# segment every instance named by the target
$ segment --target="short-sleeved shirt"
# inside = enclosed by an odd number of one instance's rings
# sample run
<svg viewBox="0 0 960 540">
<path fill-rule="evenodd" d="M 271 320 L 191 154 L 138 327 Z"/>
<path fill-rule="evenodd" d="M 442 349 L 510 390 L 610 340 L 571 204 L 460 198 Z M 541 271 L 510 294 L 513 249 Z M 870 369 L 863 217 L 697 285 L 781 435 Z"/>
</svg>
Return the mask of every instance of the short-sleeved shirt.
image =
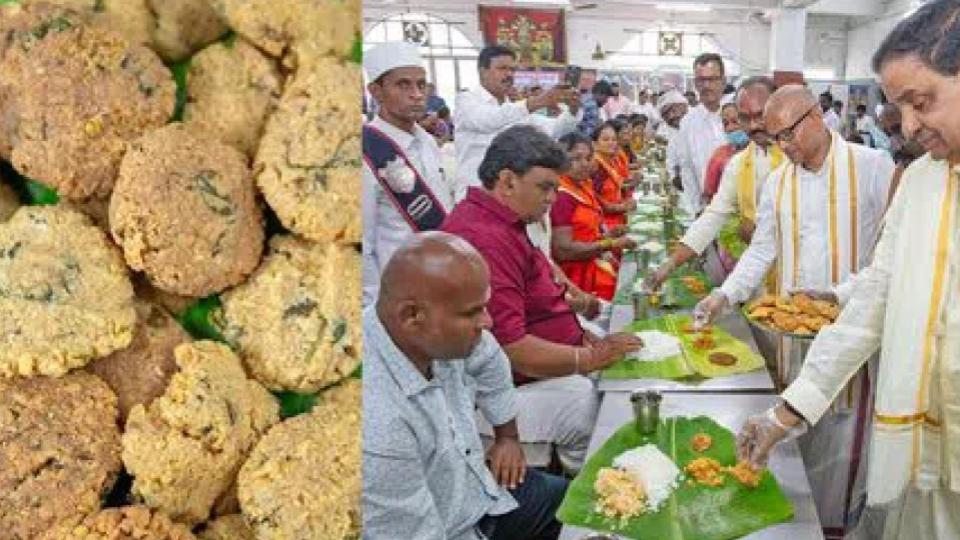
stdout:
<svg viewBox="0 0 960 540">
<path fill-rule="evenodd" d="M 472 244 L 483 256 L 490 270 L 491 296 L 488 309 L 493 321 L 492 332 L 502 346 L 512 344 L 529 334 L 554 343 L 580 346 L 583 341 L 583 330 L 574 313 L 564 298 L 565 288 L 554 281 L 551 267 L 545 255 L 532 244 L 526 233 L 526 226 L 516 213 L 479 188 L 470 188 L 465 199 L 450 213 L 441 230 L 460 236 Z M 532 379 L 515 372 L 514 379 L 517 384 L 522 384 Z"/>
<path fill-rule="evenodd" d="M 559 192 L 556 199 L 551 208 L 550 214 L 551 218 L 551 222 L 554 227 L 569 226 L 573 226 L 573 216 L 578 204 L 572 195 L 564 192 Z"/>
<path fill-rule="evenodd" d="M 363 415 L 363 507 L 364 537 L 373 540 L 442 538 L 452 540 L 481 540 L 475 525 L 486 515 L 501 515 L 517 508 L 514 498 L 496 482 L 485 463 L 483 448 L 475 421 L 477 409 L 490 424 L 500 426 L 516 418 L 517 412 L 516 392 L 510 379 L 509 362 L 493 337 L 485 331 L 467 358 L 456 360 L 432 361 L 432 378 L 426 379 L 395 343 L 371 305 L 363 313 L 364 350 Z"/>
</svg>

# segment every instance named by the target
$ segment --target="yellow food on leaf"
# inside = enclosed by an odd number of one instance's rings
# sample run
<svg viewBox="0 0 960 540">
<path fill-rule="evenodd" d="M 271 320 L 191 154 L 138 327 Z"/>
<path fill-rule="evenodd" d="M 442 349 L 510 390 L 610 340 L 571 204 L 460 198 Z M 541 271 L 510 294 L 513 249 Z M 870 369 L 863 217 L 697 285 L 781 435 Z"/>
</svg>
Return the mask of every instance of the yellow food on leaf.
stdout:
<svg viewBox="0 0 960 540">
<path fill-rule="evenodd" d="M 712 446 L 712 437 L 705 433 L 699 433 L 694 435 L 691 441 L 692 448 L 697 452 L 704 452 Z"/>
<path fill-rule="evenodd" d="M 601 468 L 594 486 L 598 498 L 597 511 L 606 517 L 626 520 L 638 516 L 647 510 L 647 496 L 641 484 L 626 471 L 614 468 Z"/>
<path fill-rule="evenodd" d="M 683 470 L 688 474 L 699 484 L 714 487 L 718 487 L 722 485 L 724 480 L 723 472 L 723 468 L 718 461 L 712 458 L 704 457 L 693 459 Z"/>
<path fill-rule="evenodd" d="M 741 460 L 735 466 L 725 468 L 725 471 L 731 475 L 740 483 L 750 488 L 756 488 L 759 484 L 761 477 L 761 471 L 754 469 L 752 465 L 746 460 Z"/>
</svg>

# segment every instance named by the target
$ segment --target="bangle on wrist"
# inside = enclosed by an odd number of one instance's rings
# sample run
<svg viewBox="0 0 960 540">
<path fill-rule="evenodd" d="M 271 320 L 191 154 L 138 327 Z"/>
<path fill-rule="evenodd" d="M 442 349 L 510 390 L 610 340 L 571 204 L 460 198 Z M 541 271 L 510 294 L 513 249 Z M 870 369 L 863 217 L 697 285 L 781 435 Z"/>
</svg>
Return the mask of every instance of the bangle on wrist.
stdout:
<svg viewBox="0 0 960 540">
<path fill-rule="evenodd" d="M 574 370 L 575 375 L 580 375 L 580 347 L 575 347 L 574 354 L 575 365 Z"/>
</svg>

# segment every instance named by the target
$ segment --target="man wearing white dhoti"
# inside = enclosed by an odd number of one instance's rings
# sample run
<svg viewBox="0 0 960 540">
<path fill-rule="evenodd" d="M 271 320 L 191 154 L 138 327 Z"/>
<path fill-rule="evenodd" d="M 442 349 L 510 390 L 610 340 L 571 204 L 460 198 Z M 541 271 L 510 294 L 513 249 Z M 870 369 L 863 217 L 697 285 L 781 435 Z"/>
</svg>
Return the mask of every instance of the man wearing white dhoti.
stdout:
<svg viewBox="0 0 960 540">
<path fill-rule="evenodd" d="M 758 213 L 757 227 L 751 243 L 726 281 L 694 310 L 709 319 L 726 306 L 749 300 L 775 263 L 776 293 L 782 295 L 792 289 L 832 289 L 842 302 L 850 296 L 849 278 L 868 264 L 884 211 L 894 165 L 886 153 L 849 143 L 825 126 L 816 98 L 805 87 L 790 84 L 775 92 L 766 103 L 765 116 L 766 128 L 790 160 L 773 171 L 765 184 Z M 826 420 L 800 442 L 822 524 L 830 532 L 842 532 L 860 494 L 854 487 L 859 471 L 856 465 L 863 450 L 856 434 L 862 431 L 870 401 L 870 386 L 862 373 L 848 390 L 848 395 Z M 800 341 L 789 339 L 780 342 L 774 378 L 780 388 L 791 382 L 798 374 L 803 357 Z"/>
<path fill-rule="evenodd" d="M 884 92 L 902 110 L 904 136 L 919 141 L 929 153 L 907 168 L 889 213 L 873 262 L 855 278 L 851 296 L 835 325 L 823 330 L 813 344 L 798 379 L 782 394 L 786 403 L 748 421 L 738 440 L 742 455 L 761 465 L 772 446 L 804 425 L 817 423 L 846 382 L 875 351 L 881 349 L 868 471 L 866 509 L 858 527 L 849 537 L 859 540 L 943 540 L 960 538 L 960 315 L 960 223 L 958 219 L 960 184 L 960 45 L 954 37 L 960 33 L 960 0 L 936 0 L 925 5 L 899 24 L 883 42 L 873 59 L 874 69 L 880 73 Z"/>
</svg>

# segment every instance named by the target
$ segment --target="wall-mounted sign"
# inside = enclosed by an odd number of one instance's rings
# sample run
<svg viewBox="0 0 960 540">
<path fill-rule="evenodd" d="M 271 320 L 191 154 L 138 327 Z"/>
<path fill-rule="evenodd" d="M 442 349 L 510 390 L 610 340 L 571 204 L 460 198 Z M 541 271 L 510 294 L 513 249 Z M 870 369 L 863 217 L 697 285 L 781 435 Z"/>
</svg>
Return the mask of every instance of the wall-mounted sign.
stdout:
<svg viewBox="0 0 960 540">
<path fill-rule="evenodd" d="M 659 32 L 658 37 L 658 56 L 683 56 L 682 49 L 682 32 Z"/>
</svg>

